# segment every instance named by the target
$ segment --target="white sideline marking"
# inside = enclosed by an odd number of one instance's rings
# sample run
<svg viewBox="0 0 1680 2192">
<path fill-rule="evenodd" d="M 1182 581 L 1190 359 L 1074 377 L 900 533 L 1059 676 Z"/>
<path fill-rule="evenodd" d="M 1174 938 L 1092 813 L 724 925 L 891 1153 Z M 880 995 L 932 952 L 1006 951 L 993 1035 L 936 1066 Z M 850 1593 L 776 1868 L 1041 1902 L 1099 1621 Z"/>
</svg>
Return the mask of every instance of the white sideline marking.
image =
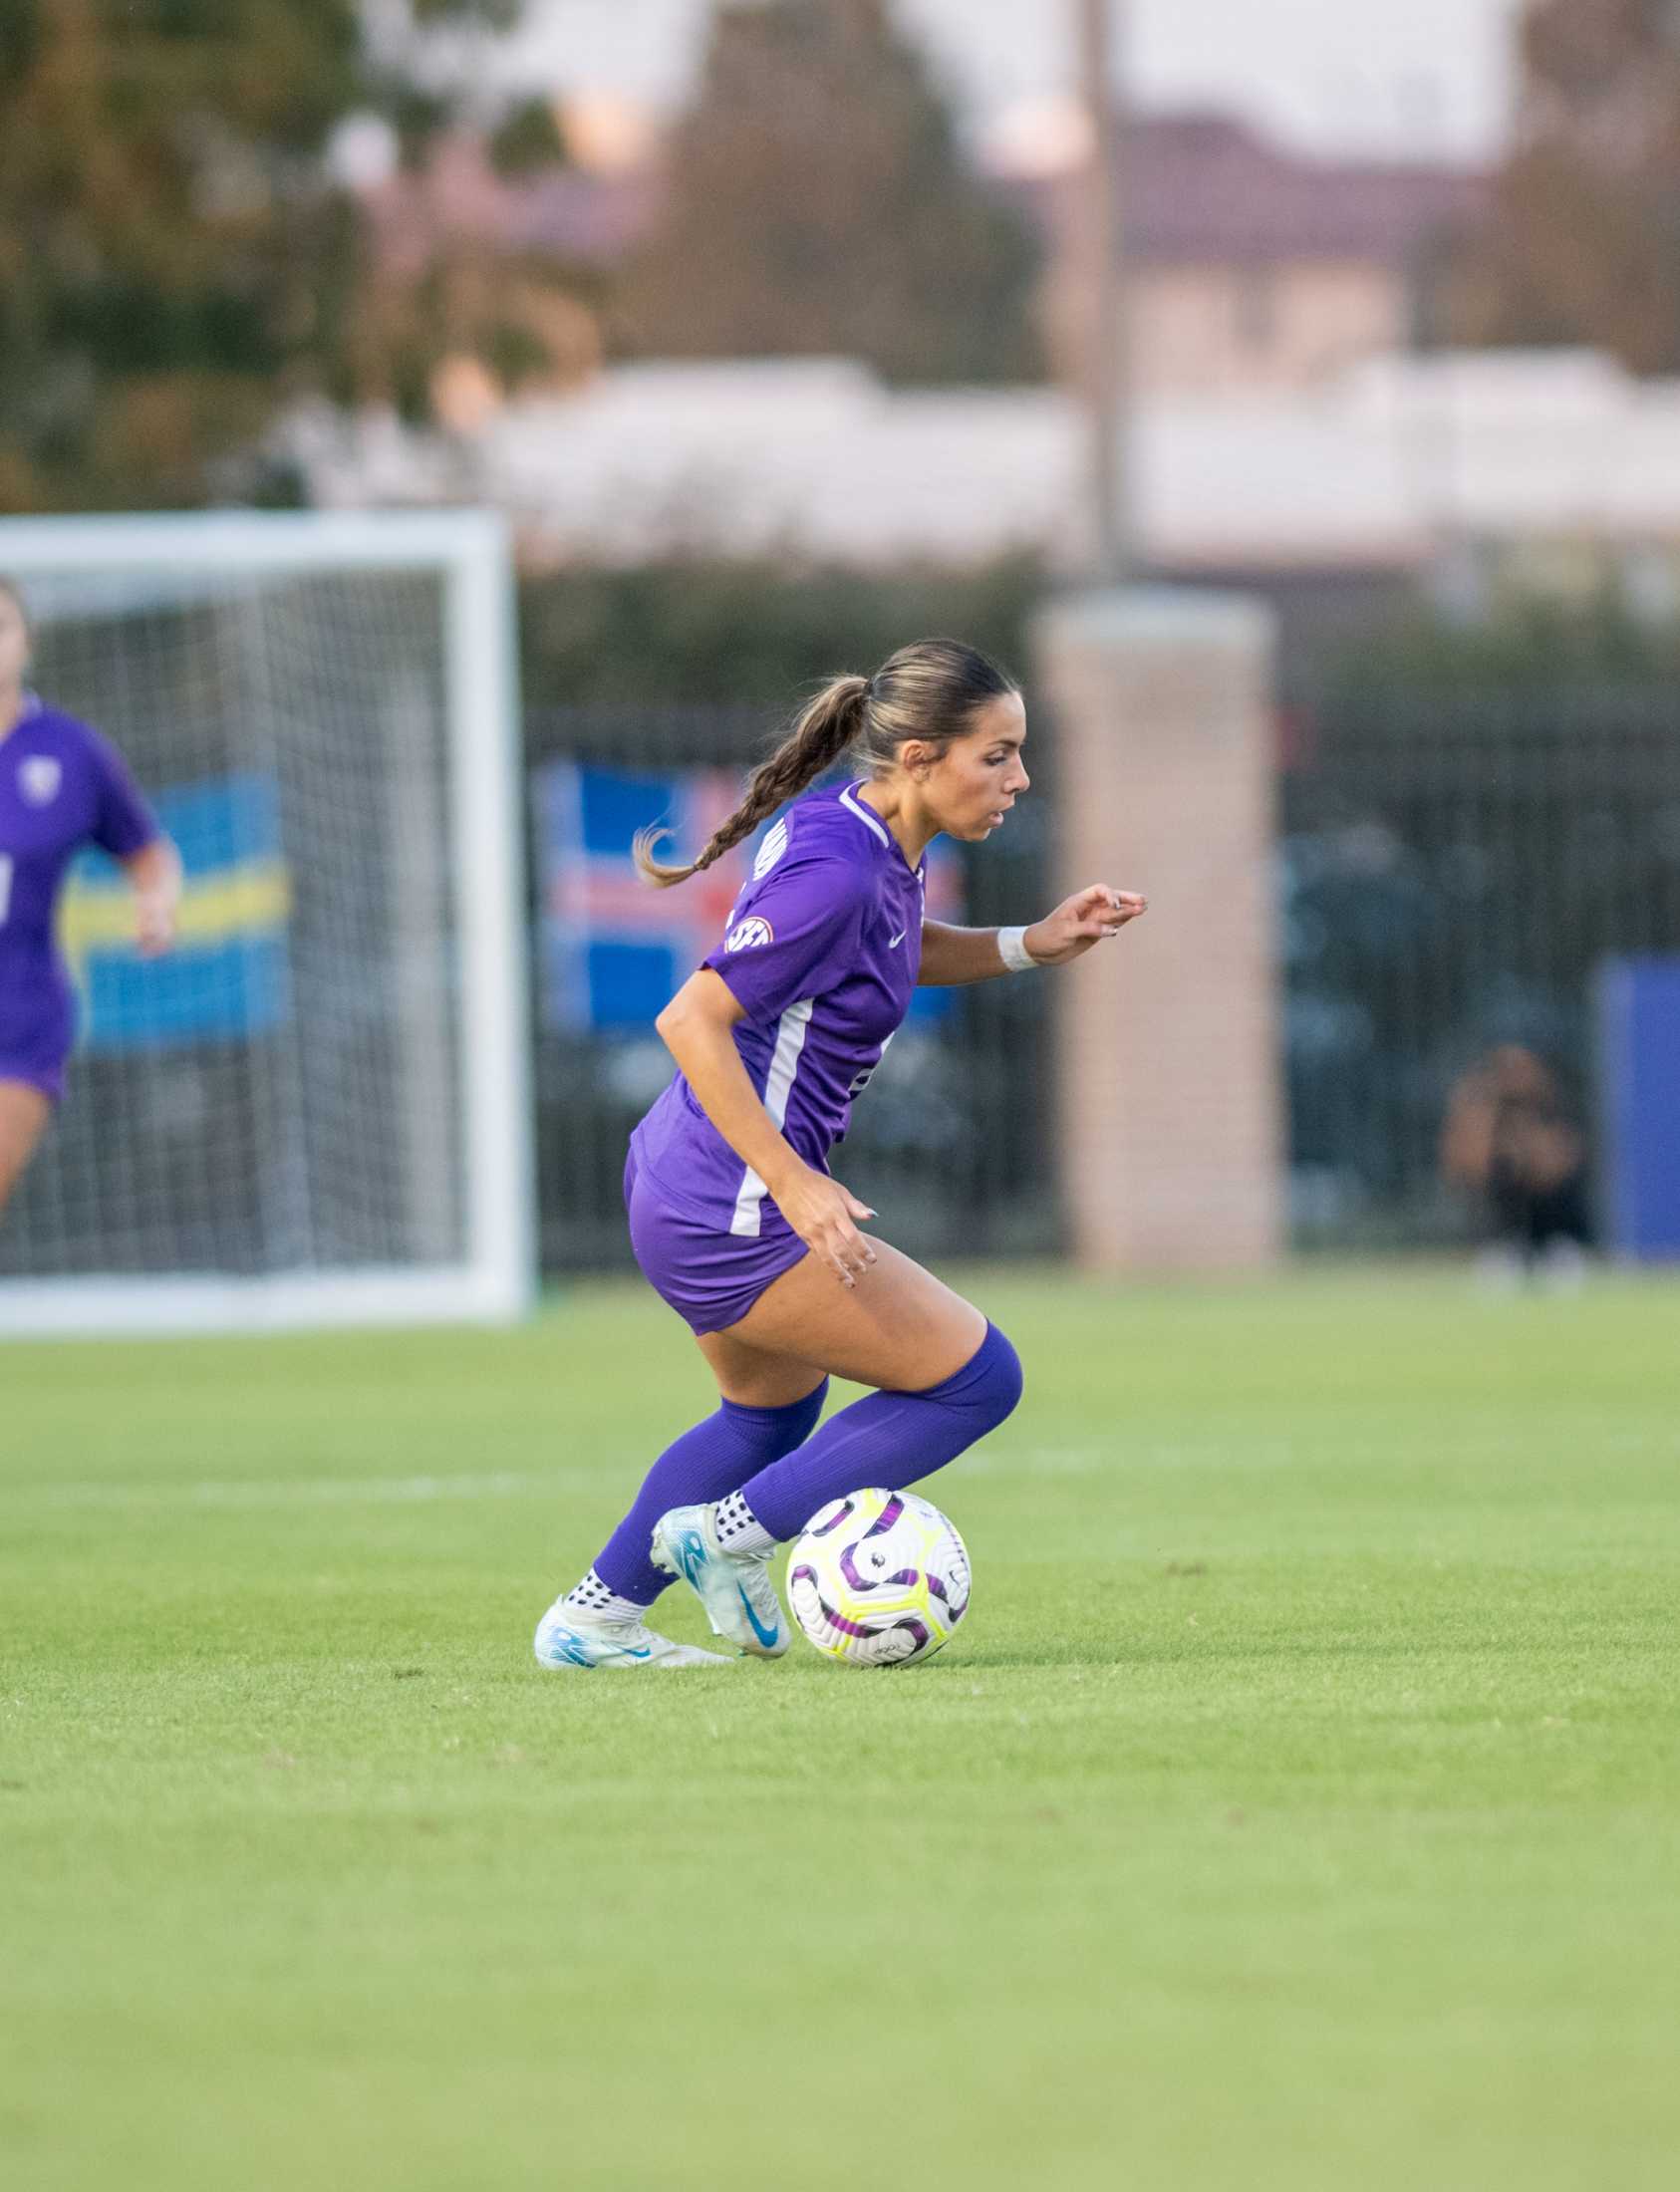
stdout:
<svg viewBox="0 0 1680 2192">
<path fill-rule="evenodd" d="M 15 1486 L 6 1491 L 7 1504 L 52 1508 L 197 1507 L 239 1509 L 270 1507 L 404 1505 L 504 1498 L 536 1493 L 571 1491 L 599 1492 L 613 1474 L 605 1470 L 552 1470 L 362 1479 L 266 1479 L 172 1483 L 70 1483 Z M 1040 1448 L 1011 1454 L 962 1456 L 952 1467 L 963 1476 L 1084 1476 L 1125 1468 L 1125 1450 Z M 636 1461 L 627 1459 L 623 1480 L 629 1485 L 639 1472 Z"/>
<path fill-rule="evenodd" d="M 100 1508 L 197 1507 L 220 1508 L 404 1504 L 510 1497 L 531 1491 L 598 1488 L 600 1477 L 579 1472 L 503 1473 L 448 1477 L 427 1476 L 393 1479 L 264 1480 L 141 1485 L 86 1483 L 18 1488 L 7 1499 L 49 1507 L 95 1507 Z"/>
<path fill-rule="evenodd" d="M 1107 1453 L 1091 1448 L 1035 1448 L 1024 1452 L 994 1453 L 983 1450 L 977 1454 L 961 1456 L 950 1466 L 968 1476 L 997 1476 L 1015 1474 L 1026 1476 L 1095 1474 L 1111 1466 L 1120 1466 L 1120 1452 Z"/>
</svg>

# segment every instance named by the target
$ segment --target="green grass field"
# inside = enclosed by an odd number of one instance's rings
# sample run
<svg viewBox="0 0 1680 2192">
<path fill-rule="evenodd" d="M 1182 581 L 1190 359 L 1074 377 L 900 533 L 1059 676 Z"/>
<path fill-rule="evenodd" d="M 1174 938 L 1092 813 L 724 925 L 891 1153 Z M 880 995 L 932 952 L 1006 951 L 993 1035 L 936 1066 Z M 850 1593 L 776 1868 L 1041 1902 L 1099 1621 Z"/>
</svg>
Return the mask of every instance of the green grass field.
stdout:
<svg viewBox="0 0 1680 2192">
<path fill-rule="evenodd" d="M 1219 2188 L 1668 2188 L 1680 2166 L 1680 1288 L 1606 1281 L 1577 1299 L 1483 1300 L 1458 1275 L 1348 1273 L 1250 1289 L 1110 1291 L 1029 1274 L 971 1278 L 1027 1362 L 1027 1400 L 1002 1433 L 932 1486 L 969 1536 L 977 1595 L 957 1643 L 924 1669 L 870 1676 L 816 1659 L 625 1678 L 543 1675 L 527 1651 L 537 1612 L 592 1552 L 649 1455 L 710 1402 L 698 1356 L 653 1297 L 615 1286 L 579 1292 L 523 1331 L 0 1350 L 0 2177 L 20 2192 L 231 2192 L 281 2186 L 415 2192 L 878 2185 Z"/>
</svg>

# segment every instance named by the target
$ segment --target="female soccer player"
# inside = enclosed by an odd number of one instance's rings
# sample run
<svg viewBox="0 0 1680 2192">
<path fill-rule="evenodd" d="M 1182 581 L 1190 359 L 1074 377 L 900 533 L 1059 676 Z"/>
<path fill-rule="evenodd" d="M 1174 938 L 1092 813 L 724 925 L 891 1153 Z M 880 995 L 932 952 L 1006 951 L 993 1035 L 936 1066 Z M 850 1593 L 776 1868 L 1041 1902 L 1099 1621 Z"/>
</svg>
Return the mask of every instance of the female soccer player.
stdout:
<svg viewBox="0 0 1680 2192">
<path fill-rule="evenodd" d="M 721 942 L 657 1020 L 680 1072 L 634 1133 L 625 1180 L 632 1243 L 645 1276 L 691 1326 L 720 1388 L 719 1410 L 668 1448 L 587 1576 L 548 1610 L 535 1632 L 536 1657 L 555 1669 L 692 1665 L 719 1658 L 657 1635 L 644 1620 L 657 1595 L 677 1576 L 697 1590 L 713 1631 L 751 1656 L 778 1658 L 790 1641 L 768 1560 L 829 1500 L 873 1483 L 899 1488 L 943 1467 L 1010 1414 L 1022 1387 L 1015 1350 L 981 1312 L 895 1248 L 858 1231 L 875 1214 L 827 1172 L 826 1157 L 907 1010 L 916 983 L 955 984 L 1073 960 L 1145 911 L 1145 899 L 1098 883 L 1076 893 L 1031 928 L 974 932 L 924 920 L 925 852 L 936 834 L 982 842 L 1027 788 L 1024 706 L 1014 683 L 971 647 L 934 639 L 903 647 L 872 677 L 839 678 L 803 710 L 787 740 L 753 776 L 744 802 L 688 868 L 660 864 L 649 832 L 636 845 L 643 876 L 665 888 L 709 865 L 792 797 L 797 801 L 766 836 Z M 816 1430 L 830 1373 L 877 1388 Z M 796 796 L 850 751 L 860 775 L 843 788 Z"/>
<path fill-rule="evenodd" d="M 0 578 L 0 1215 L 41 1138 L 53 1106 L 64 1094 L 64 1071 L 75 1033 L 75 998 L 53 935 L 57 899 L 72 858 L 84 843 L 96 843 L 122 863 L 134 888 L 140 950 L 152 957 L 172 944 L 180 884 L 179 857 L 159 831 L 117 752 L 93 729 L 45 704 L 25 687 L 31 636 L 23 600 L 15 584 Z"/>
</svg>

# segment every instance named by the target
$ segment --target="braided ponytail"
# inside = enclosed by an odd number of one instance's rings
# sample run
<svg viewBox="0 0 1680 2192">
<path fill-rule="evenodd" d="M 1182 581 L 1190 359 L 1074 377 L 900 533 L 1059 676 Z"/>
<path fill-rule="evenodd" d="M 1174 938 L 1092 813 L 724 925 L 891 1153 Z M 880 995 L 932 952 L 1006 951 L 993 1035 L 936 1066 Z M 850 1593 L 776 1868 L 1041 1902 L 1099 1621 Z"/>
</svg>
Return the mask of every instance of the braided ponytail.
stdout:
<svg viewBox="0 0 1680 2192">
<path fill-rule="evenodd" d="M 745 799 L 690 865 L 664 865 L 654 855 L 669 831 L 659 826 L 639 832 L 634 842 L 635 863 L 644 880 L 657 888 L 672 886 L 710 866 L 786 802 L 802 791 L 851 748 L 861 769 L 878 776 L 893 768 L 902 745 L 913 739 L 940 754 L 967 731 L 977 709 L 992 698 L 1019 690 L 1009 674 L 963 642 L 937 638 L 913 642 L 897 650 L 871 678 L 854 675 L 834 679 L 799 714 L 787 738 L 751 777 Z"/>
<path fill-rule="evenodd" d="M 837 760 L 863 729 L 871 681 L 860 675 L 837 677 L 801 710 L 788 736 L 753 774 L 741 805 L 715 832 L 696 859 L 687 865 L 670 865 L 657 860 L 656 849 L 671 833 L 664 825 L 638 831 L 633 844 L 634 861 L 644 880 L 656 888 L 669 888 L 703 870 L 744 839 L 785 802 L 800 793 Z"/>
</svg>

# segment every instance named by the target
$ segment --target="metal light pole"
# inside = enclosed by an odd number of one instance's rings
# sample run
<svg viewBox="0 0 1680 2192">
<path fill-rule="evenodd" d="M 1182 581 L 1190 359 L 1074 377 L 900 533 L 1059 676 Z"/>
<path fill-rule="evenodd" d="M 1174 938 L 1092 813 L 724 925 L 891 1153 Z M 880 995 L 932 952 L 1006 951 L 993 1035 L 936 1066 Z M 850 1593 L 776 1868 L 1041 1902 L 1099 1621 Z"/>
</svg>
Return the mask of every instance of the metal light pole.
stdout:
<svg viewBox="0 0 1680 2192">
<path fill-rule="evenodd" d="M 1088 303 L 1084 386 L 1089 493 L 1095 540 L 1095 580 L 1118 583 L 1131 576 L 1137 558 L 1130 496 L 1128 333 L 1121 196 L 1124 101 L 1115 66 L 1115 13 L 1122 0 L 1077 0 L 1082 95 L 1090 123 L 1091 144 L 1083 191 L 1081 283 Z"/>
</svg>

